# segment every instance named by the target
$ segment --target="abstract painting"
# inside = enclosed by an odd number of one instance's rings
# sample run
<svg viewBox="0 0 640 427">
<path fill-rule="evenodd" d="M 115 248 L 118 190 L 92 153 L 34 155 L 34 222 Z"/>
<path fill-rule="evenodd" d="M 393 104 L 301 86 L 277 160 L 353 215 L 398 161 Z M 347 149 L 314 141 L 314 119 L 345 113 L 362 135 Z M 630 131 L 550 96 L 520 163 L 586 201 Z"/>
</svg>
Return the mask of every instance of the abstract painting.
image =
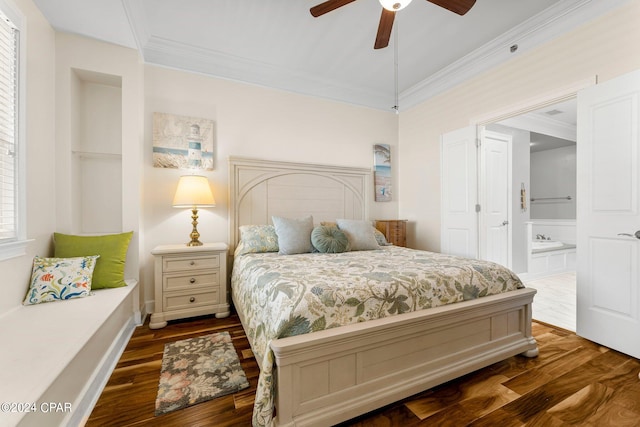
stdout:
<svg viewBox="0 0 640 427">
<path fill-rule="evenodd" d="M 375 193 L 375 202 L 387 202 L 392 200 L 391 183 L 391 170 L 390 147 L 388 144 L 374 144 L 374 171 Z"/>
<path fill-rule="evenodd" d="M 153 113 L 153 167 L 185 169 L 214 170 L 214 121 L 207 119 L 161 113 Z"/>
</svg>

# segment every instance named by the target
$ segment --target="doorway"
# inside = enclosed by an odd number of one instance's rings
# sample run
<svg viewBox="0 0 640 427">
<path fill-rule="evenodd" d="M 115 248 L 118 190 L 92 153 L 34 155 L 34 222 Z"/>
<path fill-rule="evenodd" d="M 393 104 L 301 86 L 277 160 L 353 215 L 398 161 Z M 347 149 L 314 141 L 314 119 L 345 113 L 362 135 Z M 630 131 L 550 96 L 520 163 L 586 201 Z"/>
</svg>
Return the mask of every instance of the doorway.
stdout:
<svg viewBox="0 0 640 427">
<path fill-rule="evenodd" d="M 520 276 L 526 284 L 539 290 L 534 307 L 534 317 L 538 320 L 576 331 L 576 160 L 576 131 L 577 117 L 575 92 L 570 91 L 554 101 L 539 101 L 496 115 L 494 119 L 477 120 L 478 125 L 444 135 L 442 141 L 443 199 L 442 252 L 491 260 L 507 266 Z M 496 199 L 494 189 L 505 190 L 499 185 L 491 185 L 500 181 L 502 176 L 502 187 L 507 183 L 509 198 L 507 214 L 501 213 L 501 220 L 491 222 L 492 201 Z M 491 140 L 509 140 L 508 162 L 500 161 L 500 150 L 494 150 Z M 534 243 L 561 244 L 555 248 L 533 249 Z M 497 164 L 507 164 L 509 172 L 506 176 Z M 503 240 L 506 235 L 508 245 L 491 244 Z M 477 242 L 468 236 L 478 235 Z M 477 176 L 476 184 L 469 176 Z M 468 167 L 475 164 L 473 159 L 478 159 L 474 168 Z"/>
<path fill-rule="evenodd" d="M 538 290 L 533 309 L 535 319 L 573 331 L 576 330 L 576 208 L 577 101 L 573 98 L 485 126 L 485 128 L 513 136 L 513 154 L 511 158 L 514 171 L 512 185 L 520 194 L 513 204 L 512 223 L 511 267 L 528 286 Z"/>
</svg>

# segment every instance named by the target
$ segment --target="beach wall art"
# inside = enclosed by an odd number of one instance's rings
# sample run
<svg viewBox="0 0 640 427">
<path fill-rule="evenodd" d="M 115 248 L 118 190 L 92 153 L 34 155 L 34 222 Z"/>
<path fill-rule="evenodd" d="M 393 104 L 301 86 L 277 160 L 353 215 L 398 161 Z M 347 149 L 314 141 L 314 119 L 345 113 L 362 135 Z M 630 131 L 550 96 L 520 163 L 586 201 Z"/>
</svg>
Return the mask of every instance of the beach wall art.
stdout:
<svg viewBox="0 0 640 427">
<path fill-rule="evenodd" d="M 154 112 L 153 117 L 153 167 L 167 168 L 209 170 L 213 170 L 215 162 L 214 153 L 214 120 Z"/>
<path fill-rule="evenodd" d="M 375 194 L 375 202 L 387 202 L 392 200 L 391 181 L 391 165 L 390 146 L 387 144 L 374 144 L 374 172 Z"/>
</svg>

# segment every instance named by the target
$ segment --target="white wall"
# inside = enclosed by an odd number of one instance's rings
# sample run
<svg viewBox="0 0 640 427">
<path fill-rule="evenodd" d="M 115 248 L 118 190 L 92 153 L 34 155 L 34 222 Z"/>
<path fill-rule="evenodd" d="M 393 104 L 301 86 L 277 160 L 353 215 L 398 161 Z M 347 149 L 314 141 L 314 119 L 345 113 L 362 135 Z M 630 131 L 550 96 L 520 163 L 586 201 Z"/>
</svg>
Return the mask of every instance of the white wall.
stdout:
<svg viewBox="0 0 640 427">
<path fill-rule="evenodd" d="M 215 170 L 203 173 L 210 179 L 217 204 L 215 208 L 199 210 L 199 230 L 203 242 L 228 242 L 228 156 L 241 156 L 286 161 L 307 162 L 372 168 L 373 158 L 373 145 L 377 143 L 391 144 L 394 202 L 371 202 L 369 208 L 370 219 L 397 218 L 399 198 L 401 194 L 398 182 L 398 117 L 392 113 L 344 104 L 155 66 L 145 66 L 145 97 L 144 190 L 145 258 L 141 259 L 146 277 L 152 277 L 152 257 L 149 252 L 157 245 L 188 242 L 191 229 L 190 211 L 170 207 L 179 177 L 184 171 L 170 169 L 154 168 L 152 158 L 152 113 L 159 112 L 212 119 L 215 123 Z M 153 296 L 151 280 L 145 282 L 147 304 Z"/>
<path fill-rule="evenodd" d="M 531 153 L 531 198 L 550 198 L 570 196 L 572 200 L 553 200 L 549 201 L 541 200 L 531 203 L 531 219 L 576 219 L 576 145 Z"/>
<path fill-rule="evenodd" d="M 27 245 L 26 255 L 0 262 L 0 316 L 20 304 L 25 297 L 31 273 L 32 261 L 35 255 L 45 256 L 50 254 L 51 246 L 51 236 L 55 228 L 55 218 L 56 192 L 54 175 L 55 167 L 55 146 L 54 142 L 55 124 L 54 118 L 55 104 L 55 33 L 31 0 L 14 0 L 14 3 L 26 18 L 26 33 L 27 49 L 26 77 L 27 81 L 26 108 L 26 143 L 27 169 L 26 182 L 27 238 L 34 240 Z"/>
<path fill-rule="evenodd" d="M 399 131 L 401 200 L 399 207 L 400 217 L 413 221 L 415 225 L 408 237 L 408 246 L 438 251 L 440 247 L 440 192 L 439 137 L 444 133 L 468 126 L 473 119 L 524 101 L 597 75 L 601 82 L 640 68 L 640 57 L 634 49 L 633 42 L 640 39 L 640 0 L 634 0 L 621 8 L 531 51 L 522 46 L 510 61 L 429 100 L 401 114 Z"/>
</svg>

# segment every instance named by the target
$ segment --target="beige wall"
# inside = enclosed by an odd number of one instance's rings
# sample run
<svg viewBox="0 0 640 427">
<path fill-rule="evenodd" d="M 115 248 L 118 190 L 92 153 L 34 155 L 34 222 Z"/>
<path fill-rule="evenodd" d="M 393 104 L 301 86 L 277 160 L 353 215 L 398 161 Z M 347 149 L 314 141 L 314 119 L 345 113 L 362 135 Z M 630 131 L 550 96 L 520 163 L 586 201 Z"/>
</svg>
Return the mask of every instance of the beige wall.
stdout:
<svg viewBox="0 0 640 427">
<path fill-rule="evenodd" d="M 373 143 L 391 144 L 393 165 L 397 166 L 397 152 L 398 118 L 395 114 L 219 79 L 153 66 L 145 66 L 145 90 L 144 197 L 145 251 L 148 257 L 141 259 L 146 277 L 152 277 L 152 258 L 149 253 L 156 245 L 188 242 L 191 229 L 190 211 L 170 207 L 179 177 L 184 171 L 152 167 L 152 116 L 154 112 L 209 118 L 215 121 L 216 169 L 205 173 L 212 185 L 217 206 L 210 209 L 201 209 L 198 228 L 203 242 L 228 241 L 227 203 L 228 171 L 228 156 L 242 156 L 287 161 L 319 163 L 371 168 L 373 160 Z M 370 202 L 369 213 L 371 218 L 397 218 L 398 201 L 384 203 Z M 152 284 L 147 280 L 145 293 L 147 302 L 153 297 Z M 398 190 L 396 166 L 395 185 L 393 189 Z"/>
<path fill-rule="evenodd" d="M 26 67 L 27 90 L 26 99 L 26 143 L 27 171 L 26 180 L 27 238 L 34 240 L 27 245 L 26 255 L 0 262 L 0 286 L 2 294 L 0 301 L 0 316 L 20 304 L 26 294 L 34 255 L 49 255 L 51 235 L 55 227 L 55 183 L 54 177 L 55 165 L 53 160 L 55 156 L 54 134 L 55 130 L 54 112 L 55 78 L 54 66 L 55 54 L 55 33 L 31 0 L 13 0 L 26 19 L 27 62 Z"/>
<path fill-rule="evenodd" d="M 399 184 L 403 192 L 399 208 L 399 216 L 411 220 L 407 244 L 415 248 L 440 251 L 440 135 L 469 125 L 472 119 L 554 90 L 597 75 L 601 82 L 640 68 L 640 57 L 636 44 L 640 37 L 640 0 L 635 0 L 621 8 L 529 52 L 521 52 L 512 60 L 457 87 L 431 99 L 401 114 L 399 132 L 400 171 Z"/>
</svg>

